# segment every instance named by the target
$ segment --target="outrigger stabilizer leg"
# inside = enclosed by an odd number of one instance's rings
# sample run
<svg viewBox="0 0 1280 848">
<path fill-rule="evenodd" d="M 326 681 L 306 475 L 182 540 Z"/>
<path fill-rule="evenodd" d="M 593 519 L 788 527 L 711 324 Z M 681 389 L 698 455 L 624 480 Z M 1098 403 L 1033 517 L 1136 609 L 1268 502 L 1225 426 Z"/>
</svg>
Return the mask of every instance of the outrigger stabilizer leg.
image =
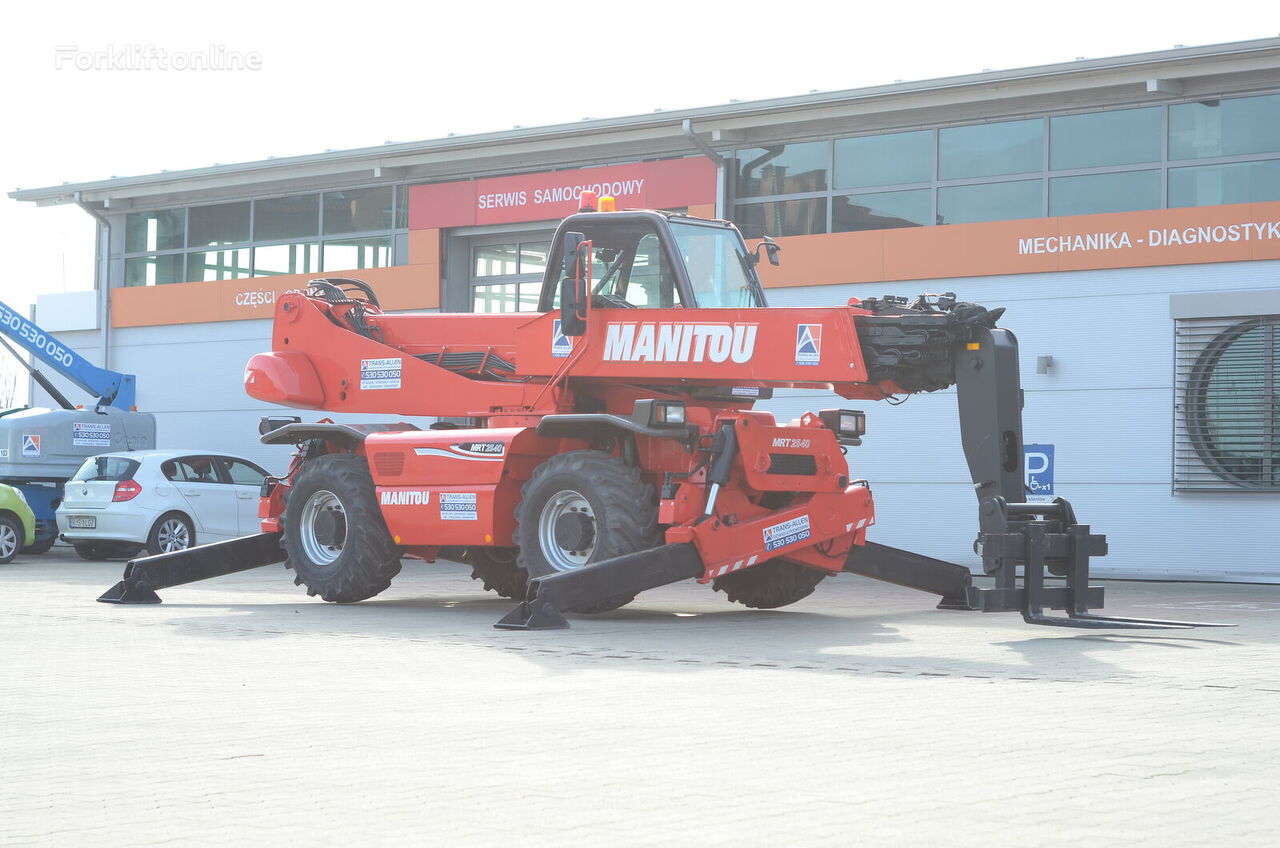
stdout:
<svg viewBox="0 0 1280 848">
<path fill-rule="evenodd" d="M 286 557 L 279 533 L 261 533 L 226 541 L 212 543 L 184 550 L 131 560 L 126 564 L 122 580 L 98 598 L 98 602 L 116 604 L 161 604 L 157 590 L 247 570 L 283 561 Z"/>
<path fill-rule="evenodd" d="M 572 570 L 530 580 L 525 600 L 495 624 L 494 628 L 518 630 L 562 629 L 570 627 L 563 613 L 614 598 L 630 598 L 643 591 L 700 576 L 705 572 L 703 562 L 694 545 L 687 543 L 674 543 L 643 551 L 616 557 Z"/>
</svg>

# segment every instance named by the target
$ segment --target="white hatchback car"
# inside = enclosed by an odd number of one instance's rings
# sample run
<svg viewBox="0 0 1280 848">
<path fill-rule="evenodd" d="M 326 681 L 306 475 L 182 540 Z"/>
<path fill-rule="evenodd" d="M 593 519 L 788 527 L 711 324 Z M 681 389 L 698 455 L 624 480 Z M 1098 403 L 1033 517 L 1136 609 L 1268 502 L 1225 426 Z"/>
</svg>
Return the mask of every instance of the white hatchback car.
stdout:
<svg viewBox="0 0 1280 848">
<path fill-rule="evenodd" d="M 149 450 L 108 454 L 89 458 L 65 486 L 64 497 L 56 512 L 59 533 L 83 558 L 91 560 L 133 556 L 145 548 L 152 555 L 259 532 L 258 505 L 262 483 L 268 472 L 247 459 L 229 455 L 177 450 Z"/>
</svg>

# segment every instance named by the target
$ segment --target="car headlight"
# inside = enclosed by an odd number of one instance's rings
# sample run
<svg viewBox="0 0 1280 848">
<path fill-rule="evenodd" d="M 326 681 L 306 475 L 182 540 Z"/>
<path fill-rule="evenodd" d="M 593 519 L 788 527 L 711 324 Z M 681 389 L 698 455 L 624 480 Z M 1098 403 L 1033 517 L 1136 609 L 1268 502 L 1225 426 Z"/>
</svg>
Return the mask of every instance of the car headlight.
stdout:
<svg viewBox="0 0 1280 848">
<path fill-rule="evenodd" d="M 23 503 L 29 507 L 29 503 L 24 493 L 21 488 L 14 486 L 16 487 L 12 487 L 16 495 Z"/>
</svg>

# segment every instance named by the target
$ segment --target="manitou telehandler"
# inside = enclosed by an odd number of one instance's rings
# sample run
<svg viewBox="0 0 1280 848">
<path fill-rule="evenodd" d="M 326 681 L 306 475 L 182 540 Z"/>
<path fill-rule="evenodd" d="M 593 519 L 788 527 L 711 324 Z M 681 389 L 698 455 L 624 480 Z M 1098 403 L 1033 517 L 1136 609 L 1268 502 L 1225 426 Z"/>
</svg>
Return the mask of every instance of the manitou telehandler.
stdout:
<svg viewBox="0 0 1280 848">
<path fill-rule="evenodd" d="M 339 603 L 362 601 L 386 590 L 405 557 L 461 559 L 488 588 L 521 603 L 496 626 L 515 629 L 567 627 L 563 612 L 596 613 L 619 608 L 644 590 L 694 577 L 748 607 L 777 608 L 807 597 L 826 576 L 848 571 L 936 593 L 944 609 L 1019 610 L 1028 622 L 1083 627 L 1175 627 L 1178 622 L 1098 617 L 1104 591 L 1088 584 L 1089 559 L 1106 553 L 1106 539 L 1077 521 L 1069 502 L 1025 503 L 1017 340 L 995 324 L 1003 311 L 957 301 L 953 295 L 853 300 L 841 307 L 768 308 L 755 268 L 762 250 L 775 265 L 778 246 L 766 238 L 751 252 L 732 223 L 650 211 L 599 211 L 584 191 L 585 209 L 561 222 L 553 242 L 537 311 L 496 314 L 385 314 L 370 287 L 358 280 L 324 279 L 278 300 L 271 352 L 253 356 L 245 371 L 246 390 L 254 398 L 301 409 L 441 417 L 432 427 L 303 423 L 297 417 L 263 419 L 262 442 L 298 446 L 287 475 L 265 481 L 261 503 L 262 534 L 129 562 L 123 580 L 98 600 L 117 603 L 159 603 L 155 590 L 283 560 L 310 594 Z M 867 541 L 875 517 L 871 485 L 851 472 L 845 448 L 860 444 L 866 420 L 861 410 L 830 408 L 782 425 L 752 405 L 779 387 L 827 389 L 846 399 L 873 401 L 944 389 L 956 384 L 963 441 L 979 505 L 978 547 L 993 587 L 974 586 L 967 568 Z"/>
</svg>

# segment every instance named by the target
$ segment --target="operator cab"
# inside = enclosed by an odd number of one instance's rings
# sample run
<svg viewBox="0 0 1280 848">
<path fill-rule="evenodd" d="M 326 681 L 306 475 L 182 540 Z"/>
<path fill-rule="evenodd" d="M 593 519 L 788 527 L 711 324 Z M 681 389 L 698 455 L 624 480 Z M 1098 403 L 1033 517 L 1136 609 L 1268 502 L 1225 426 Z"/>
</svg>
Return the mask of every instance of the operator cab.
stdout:
<svg viewBox="0 0 1280 848">
<path fill-rule="evenodd" d="M 671 213 L 647 211 L 578 213 L 564 220 L 556 232 L 539 302 L 539 311 L 546 312 L 559 308 L 565 262 L 565 243 L 569 240 L 571 252 L 578 233 L 591 243 L 590 308 L 753 308 L 767 305 L 755 268 L 755 256 L 747 251 L 739 231 L 729 222 L 704 220 Z"/>
</svg>

